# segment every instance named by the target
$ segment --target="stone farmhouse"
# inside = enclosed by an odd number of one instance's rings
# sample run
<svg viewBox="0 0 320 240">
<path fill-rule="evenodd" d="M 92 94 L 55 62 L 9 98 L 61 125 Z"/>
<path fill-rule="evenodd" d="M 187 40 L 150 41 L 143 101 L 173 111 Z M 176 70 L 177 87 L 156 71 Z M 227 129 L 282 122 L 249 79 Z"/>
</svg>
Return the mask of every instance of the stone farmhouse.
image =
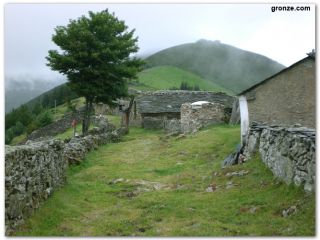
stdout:
<svg viewBox="0 0 320 240">
<path fill-rule="evenodd" d="M 274 75 L 238 94 L 240 109 L 242 135 L 247 135 L 249 125 L 253 122 L 258 122 L 270 125 L 274 125 L 291 126 L 296 124 L 310 128 L 315 128 L 315 104 L 316 98 L 315 85 L 315 59 L 314 54 L 309 54 L 307 57 L 297 62 Z"/>
<path fill-rule="evenodd" d="M 246 90 L 239 94 L 239 103 L 241 122 L 241 142 L 244 149 L 243 153 L 246 158 L 255 153 L 259 153 L 261 159 L 273 173 L 277 177 L 283 180 L 288 184 L 293 183 L 298 186 L 302 185 L 306 191 L 314 191 L 316 175 L 315 164 L 316 160 L 315 141 L 315 103 L 316 99 L 315 86 L 315 54 L 313 52 L 305 58 L 285 69 Z"/>
<path fill-rule="evenodd" d="M 187 103 L 191 103 L 201 101 L 205 101 L 213 103 L 219 103 L 225 107 L 226 115 L 230 115 L 234 98 L 224 93 L 219 92 L 219 93 L 200 91 L 182 91 L 176 90 L 170 91 L 165 91 L 147 92 L 137 97 L 136 102 L 137 111 L 141 116 L 141 123 L 142 127 L 149 129 L 164 129 L 168 122 L 172 122 L 172 120 L 176 120 L 180 121 L 181 115 L 181 108 L 182 104 Z"/>
</svg>

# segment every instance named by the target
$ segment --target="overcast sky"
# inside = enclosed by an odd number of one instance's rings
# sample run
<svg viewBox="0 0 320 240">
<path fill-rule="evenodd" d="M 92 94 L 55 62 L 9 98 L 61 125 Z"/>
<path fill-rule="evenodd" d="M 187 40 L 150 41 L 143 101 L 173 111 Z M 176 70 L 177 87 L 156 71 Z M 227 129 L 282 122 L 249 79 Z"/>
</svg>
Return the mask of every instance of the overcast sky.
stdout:
<svg viewBox="0 0 320 240">
<path fill-rule="evenodd" d="M 311 6 L 311 11 L 305 11 L 285 12 L 281 11 L 271 12 L 271 6 L 281 6 L 285 4 L 6 4 L 4 20 L 5 39 L 5 77 L 17 77 L 28 76 L 49 79 L 59 77 L 58 73 L 52 72 L 45 64 L 48 50 L 57 48 L 51 40 L 55 26 L 68 24 L 69 19 L 75 19 L 92 11 L 99 11 L 107 8 L 116 15 L 119 19 L 124 20 L 130 29 L 136 28 L 136 35 L 139 39 L 140 54 L 145 54 L 183 43 L 194 42 L 199 39 L 218 40 L 224 43 L 243 49 L 264 55 L 282 64 L 288 66 L 305 57 L 315 46 L 315 6 L 308 4 L 290 4 L 290 6 Z"/>
</svg>

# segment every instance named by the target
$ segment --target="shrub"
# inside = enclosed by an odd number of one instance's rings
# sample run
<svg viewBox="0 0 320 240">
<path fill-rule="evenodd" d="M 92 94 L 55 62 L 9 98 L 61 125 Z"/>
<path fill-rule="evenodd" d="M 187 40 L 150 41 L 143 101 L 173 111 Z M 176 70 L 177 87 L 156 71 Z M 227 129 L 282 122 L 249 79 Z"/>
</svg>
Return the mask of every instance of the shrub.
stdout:
<svg viewBox="0 0 320 240">
<path fill-rule="evenodd" d="M 43 127 L 53 122 L 53 118 L 51 113 L 49 113 L 51 112 L 47 110 L 38 115 L 37 119 L 37 123 L 38 127 Z"/>
</svg>

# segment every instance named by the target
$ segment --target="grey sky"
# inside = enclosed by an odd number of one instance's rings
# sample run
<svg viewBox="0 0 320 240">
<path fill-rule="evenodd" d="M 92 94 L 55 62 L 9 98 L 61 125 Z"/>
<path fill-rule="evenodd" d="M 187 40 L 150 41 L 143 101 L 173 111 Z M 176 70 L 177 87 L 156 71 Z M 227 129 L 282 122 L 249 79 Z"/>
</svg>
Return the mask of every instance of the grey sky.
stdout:
<svg viewBox="0 0 320 240">
<path fill-rule="evenodd" d="M 292 64 L 306 56 L 305 54 L 315 47 L 315 6 L 306 4 L 289 4 L 293 6 L 311 6 L 311 11 L 279 12 L 271 12 L 271 6 L 281 6 L 285 4 L 6 4 L 5 9 L 5 77 L 20 77 L 25 76 L 40 77 L 44 79 L 50 79 L 59 77 L 58 73 L 52 72 L 45 64 L 48 50 L 57 47 L 50 41 L 56 25 L 67 25 L 69 20 L 77 18 L 89 11 L 99 11 L 107 8 L 116 15 L 119 19 L 124 20 L 130 29 L 135 28 L 139 40 L 140 54 L 145 54 L 183 43 L 194 42 L 202 38 L 210 40 L 219 40 L 223 43 L 264 55 L 287 66 Z"/>
</svg>

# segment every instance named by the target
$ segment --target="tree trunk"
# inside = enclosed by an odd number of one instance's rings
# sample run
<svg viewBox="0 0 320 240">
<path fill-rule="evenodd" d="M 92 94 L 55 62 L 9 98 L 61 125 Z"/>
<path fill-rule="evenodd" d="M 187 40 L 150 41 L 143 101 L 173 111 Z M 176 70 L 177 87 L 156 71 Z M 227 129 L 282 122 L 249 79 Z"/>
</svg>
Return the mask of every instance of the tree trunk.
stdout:
<svg viewBox="0 0 320 240">
<path fill-rule="evenodd" d="M 87 135 L 90 125 L 90 118 L 91 116 L 93 103 L 92 100 L 86 97 L 85 110 L 83 118 L 82 130 L 82 134 L 85 135 Z"/>
</svg>

